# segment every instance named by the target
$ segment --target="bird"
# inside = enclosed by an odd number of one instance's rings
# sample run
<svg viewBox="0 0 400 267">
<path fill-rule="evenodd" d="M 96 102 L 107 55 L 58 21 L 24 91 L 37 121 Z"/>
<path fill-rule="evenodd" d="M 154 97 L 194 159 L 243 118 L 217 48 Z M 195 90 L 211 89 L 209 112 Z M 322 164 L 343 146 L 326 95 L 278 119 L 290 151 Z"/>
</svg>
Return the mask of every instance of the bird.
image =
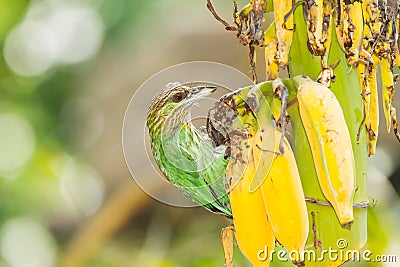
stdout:
<svg viewBox="0 0 400 267">
<path fill-rule="evenodd" d="M 273 138 L 277 130 L 272 120 L 272 113 L 265 99 L 265 94 L 273 92 L 272 82 L 267 82 L 259 86 L 251 86 L 227 93 L 223 96 L 209 109 L 205 127 L 196 128 L 191 122 L 190 115 L 193 105 L 216 90 L 215 86 L 200 85 L 196 86 L 187 86 L 177 82 L 169 84 L 155 96 L 149 108 L 146 122 L 149 133 L 152 153 L 159 168 L 167 180 L 193 200 L 210 211 L 227 217 L 232 220 L 232 224 L 222 229 L 221 236 L 224 253 L 225 266 L 233 267 L 233 250 L 234 240 L 246 258 L 255 266 L 269 266 L 269 260 L 260 262 L 257 252 L 264 246 L 273 250 L 275 238 L 265 205 L 262 191 L 255 177 L 264 177 L 268 174 L 269 166 L 279 153 L 275 149 L 276 143 Z"/>
<path fill-rule="evenodd" d="M 206 85 L 184 85 L 178 82 L 173 82 L 166 85 L 153 99 L 149 107 L 146 122 L 150 138 L 151 148 L 155 161 L 164 177 L 184 194 L 197 203 L 212 212 L 232 219 L 232 212 L 225 184 L 225 174 L 229 159 L 225 155 L 227 148 L 221 143 L 217 147 L 208 134 L 204 127 L 196 128 L 190 120 L 191 108 L 202 98 L 206 97 L 215 91 L 218 87 Z"/>
</svg>

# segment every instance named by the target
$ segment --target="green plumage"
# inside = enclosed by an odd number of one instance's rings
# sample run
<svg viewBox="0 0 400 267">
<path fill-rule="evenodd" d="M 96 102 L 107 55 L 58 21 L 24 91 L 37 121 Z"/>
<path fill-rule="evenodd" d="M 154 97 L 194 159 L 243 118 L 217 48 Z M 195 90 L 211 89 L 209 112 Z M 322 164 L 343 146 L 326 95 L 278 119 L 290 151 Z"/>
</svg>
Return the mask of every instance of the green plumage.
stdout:
<svg viewBox="0 0 400 267">
<path fill-rule="evenodd" d="M 199 204 L 211 211 L 228 217 L 232 217 L 229 199 L 226 193 L 225 184 L 225 173 L 227 164 L 229 160 L 224 158 L 226 148 L 222 145 L 215 148 L 207 134 L 201 132 L 187 119 L 192 105 L 201 97 L 207 95 L 215 89 L 210 87 L 192 87 L 184 86 L 177 83 L 167 85 L 167 88 L 158 94 L 154 99 L 149 109 L 147 121 L 153 155 L 161 171 L 167 179 L 186 195 Z"/>
</svg>

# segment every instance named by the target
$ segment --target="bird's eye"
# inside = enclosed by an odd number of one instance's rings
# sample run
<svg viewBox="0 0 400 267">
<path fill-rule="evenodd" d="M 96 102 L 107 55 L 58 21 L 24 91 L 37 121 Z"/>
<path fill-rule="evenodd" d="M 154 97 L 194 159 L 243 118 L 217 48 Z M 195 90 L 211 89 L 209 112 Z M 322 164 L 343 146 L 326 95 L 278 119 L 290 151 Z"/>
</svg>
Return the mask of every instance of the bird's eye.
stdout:
<svg viewBox="0 0 400 267">
<path fill-rule="evenodd" d="M 183 92 L 178 92 L 180 93 L 177 93 L 172 96 L 172 100 L 173 102 L 178 103 L 182 101 L 186 96 L 187 95 Z"/>
</svg>

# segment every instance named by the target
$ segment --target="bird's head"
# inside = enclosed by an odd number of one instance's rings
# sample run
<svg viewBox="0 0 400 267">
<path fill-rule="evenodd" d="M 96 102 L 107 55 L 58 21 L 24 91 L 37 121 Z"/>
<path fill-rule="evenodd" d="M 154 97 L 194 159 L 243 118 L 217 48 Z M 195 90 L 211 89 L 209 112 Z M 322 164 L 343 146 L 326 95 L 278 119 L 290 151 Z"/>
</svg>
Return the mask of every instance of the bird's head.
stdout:
<svg viewBox="0 0 400 267">
<path fill-rule="evenodd" d="M 175 127 L 183 124 L 184 123 L 192 105 L 202 97 L 205 97 L 216 90 L 216 86 L 209 86 L 201 85 L 193 86 L 181 85 L 179 82 L 167 84 L 166 88 L 159 92 L 153 99 L 148 111 L 147 118 L 147 125 L 150 131 L 155 130 L 157 128 L 162 127 L 165 122 L 168 121 L 168 127 Z"/>
</svg>

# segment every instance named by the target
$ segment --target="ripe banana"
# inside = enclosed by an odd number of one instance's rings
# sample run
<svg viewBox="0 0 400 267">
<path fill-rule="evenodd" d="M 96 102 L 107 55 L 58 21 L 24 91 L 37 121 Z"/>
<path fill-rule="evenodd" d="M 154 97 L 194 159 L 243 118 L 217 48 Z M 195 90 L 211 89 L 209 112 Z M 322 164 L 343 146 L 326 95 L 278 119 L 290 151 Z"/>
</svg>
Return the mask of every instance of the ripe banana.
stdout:
<svg viewBox="0 0 400 267">
<path fill-rule="evenodd" d="M 333 11 L 335 22 L 335 30 L 338 43 L 342 50 L 345 51 L 343 36 L 343 20 L 342 16 L 344 3 L 340 0 L 338 0 L 337 3 L 336 8 L 334 8 L 334 13 Z"/>
<path fill-rule="evenodd" d="M 254 177 L 249 189 L 253 191 L 261 190 L 269 221 L 270 221 L 275 238 L 289 251 L 294 252 L 290 255 L 295 264 L 302 265 L 303 261 L 304 248 L 308 235 L 308 218 L 306 204 L 299 174 L 293 152 L 288 142 L 282 133 L 274 127 L 271 120 L 272 112 L 261 90 L 254 86 L 249 92 L 246 100 L 251 108 L 254 115 L 257 119 L 258 129 L 254 137 L 254 145 L 251 146 L 255 165 Z M 282 104 L 286 103 L 285 89 L 281 79 L 277 79 L 272 82 L 273 92 L 281 91 Z M 281 110 L 280 118 L 285 117 L 286 110 Z"/>
<path fill-rule="evenodd" d="M 357 139 L 357 143 L 359 140 L 361 131 L 364 125 L 366 129 L 367 133 L 367 137 L 368 143 L 375 136 L 375 132 L 372 130 L 371 125 L 370 111 L 371 101 L 371 89 L 370 86 L 374 85 L 369 83 L 368 74 L 371 66 L 364 62 L 358 62 L 356 69 L 359 81 L 361 92 L 363 107 L 363 118 L 358 130 Z M 373 32 L 377 25 L 375 16 L 376 16 L 374 12 L 378 11 L 378 7 L 374 5 L 374 0 L 368 0 L 361 3 L 363 15 L 364 25 L 363 33 L 364 37 L 360 47 L 366 51 L 372 51 L 372 47 L 374 43 Z M 370 147 L 370 144 L 367 145 Z"/>
<path fill-rule="evenodd" d="M 233 225 L 231 225 L 226 227 L 221 230 L 221 239 L 223 247 L 224 255 L 225 266 L 228 267 L 233 267 L 233 250 L 234 238 L 234 234 L 235 230 Z"/>
<path fill-rule="evenodd" d="M 347 58 L 349 65 L 353 65 L 359 61 L 360 59 L 361 48 L 363 37 L 364 24 L 363 17 L 362 3 L 357 1 L 352 2 L 354 3 L 345 4 L 343 10 L 343 26 L 344 42 L 345 50 Z M 364 52 L 370 56 L 368 52 Z M 372 62 L 372 59 L 369 61 Z"/>
<path fill-rule="evenodd" d="M 364 82 L 362 85 L 362 94 L 364 101 L 364 112 L 367 111 L 365 123 L 366 121 L 368 152 L 369 157 L 375 153 L 378 136 L 379 122 L 379 111 L 378 92 L 376 76 L 376 69 L 381 60 L 379 54 L 382 53 L 382 43 L 381 36 L 382 18 L 380 18 L 381 12 L 378 0 L 367 0 L 362 3 L 364 22 L 364 32 L 363 49 L 371 53 L 373 60 L 373 64 L 370 63 L 364 67 L 362 66 L 364 73 L 359 72 L 360 82 L 362 78 Z M 385 116 L 390 121 L 390 106 L 385 107 L 388 103 L 388 94 L 384 91 L 383 93 Z"/>
<path fill-rule="evenodd" d="M 325 0 L 322 2 L 323 6 L 323 16 L 321 40 L 319 40 L 323 43 L 324 49 L 324 56 L 329 53 L 332 37 L 332 16 L 333 2 L 329 0 Z M 327 64 L 327 56 L 326 56 L 326 60 L 325 64 Z"/>
<path fill-rule="evenodd" d="M 232 158 L 228 166 L 226 176 L 227 174 L 228 184 L 231 188 L 229 195 L 233 216 L 235 231 L 235 236 L 239 247 L 244 256 L 255 266 L 269 266 L 269 256 L 266 261 L 261 261 L 258 257 L 259 251 L 267 247 L 270 252 L 274 247 L 274 237 L 270 223 L 267 214 L 261 190 L 260 189 L 250 192 L 249 188 L 255 172 L 256 168 L 252 151 L 254 148 L 254 137 L 245 138 L 240 134 L 235 135 L 234 133 L 230 135 L 232 148 Z M 235 181 L 237 176 L 242 177 L 234 184 L 231 182 Z M 247 157 L 243 158 L 245 154 Z"/>
<path fill-rule="evenodd" d="M 251 92 L 256 91 L 260 97 L 263 93 L 256 87 L 249 87 L 238 91 L 234 92 L 226 97 L 227 107 L 232 107 L 236 111 L 237 117 L 230 123 L 224 123 L 229 127 L 227 135 L 229 136 L 230 154 L 231 159 L 227 167 L 226 176 L 226 182 L 232 210 L 235 232 L 235 236 L 239 247 L 245 257 L 255 266 L 269 266 L 269 256 L 265 261 L 259 260 L 259 251 L 267 248 L 269 252 L 274 248 L 275 240 L 270 223 L 268 219 L 261 191 L 259 187 L 254 190 L 249 190 L 256 174 L 256 167 L 253 154 L 254 145 L 254 137 L 259 127 L 259 123 L 251 109 L 253 109 L 251 96 L 255 96 Z M 272 87 L 270 82 L 266 82 L 266 87 Z M 227 252 L 226 257 L 229 262 L 230 256 Z"/>
<path fill-rule="evenodd" d="M 315 0 L 317 1 L 310 0 L 306 0 L 303 5 L 303 12 L 307 27 L 308 39 L 308 48 L 313 55 L 323 55 L 325 51 L 324 52 L 324 47 L 321 42 L 322 38 L 322 32 L 324 15 L 323 14 L 323 3 L 322 5 L 323 0 Z"/>
<path fill-rule="evenodd" d="M 371 41 L 374 41 L 379 36 L 381 29 L 380 9 L 378 8 L 379 4 L 379 0 L 363 0 L 362 3 L 364 22 L 365 25 L 371 33 L 373 35 L 368 38 L 372 38 L 375 39 Z"/>
<path fill-rule="evenodd" d="M 371 95 L 370 97 L 371 90 L 370 85 L 368 79 L 368 64 L 363 64 L 365 63 L 361 62 L 357 65 L 356 69 L 361 89 L 361 93 L 363 104 L 363 118 L 358 130 L 357 139 L 357 143 L 359 140 L 361 130 L 364 125 L 366 126 L 367 134 L 369 136 L 374 136 L 375 134 L 371 129 L 371 122 L 369 110 L 370 110 L 371 100 Z"/>
<path fill-rule="evenodd" d="M 333 69 L 328 66 L 328 59 L 332 36 L 332 15 L 333 3 L 329 0 L 306 0 L 303 5 L 303 10 L 304 16 L 307 26 L 308 38 L 307 45 L 310 52 L 314 55 L 321 56 L 321 60 L 322 70 L 317 80 L 330 88 L 331 81 L 334 77 Z"/>
<path fill-rule="evenodd" d="M 377 84 L 376 76 L 377 74 L 377 64 L 379 60 L 374 54 L 373 56 L 375 64 L 368 66 L 367 75 L 367 79 L 370 91 L 369 99 L 370 101 L 368 114 L 369 112 L 370 126 L 370 130 L 367 135 L 368 153 L 369 156 L 374 155 L 376 150 L 376 146 L 378 137 L 379 123 L 379 100 Z"/>
<path fill-rule="evenodd" d="M 276 50 L 277 48 L 277 60 L 280 67 L 284 67 L 288 64 L 289 58 L 289 53 L 292 41 L 293 35 L 293 17 L 290 13 L 293 5 L 293 0 L 273 0 L 274 13 L 277 43 Z M 285 15 L 290 14 L 287 16 Z"/>
<path fill-rule="evenodd" d="M 270 170 L 261 185 L 261 190 L 268 217 L 271 224 L 273 233 L 279 243 L 283 245 L 287 250 L 291 252 L 291 258 L 296 265 L 303 265 L 304 257 L 304 249 L 308 235 L 309 226 L 307 210 L 302 185 L 293 152 L 286 138 L 284 138 L 283 147 L 284 145 L 284 153 L 280 155 L 275 154 Z M 264 153 L 272 153 L 262 149 L 264 139 L 261 138 L 261 131 L 258 131 L 255 137 L 256 146 L 253 150 L 253 156 L 256 164 Z M 281 133 L 275 129 L 277 137 L 275 140 L 275 151 L 279 151 L 280 143 L 279 141 Z"/>
<path fill-rule="evenodd" d="M 353 221 L 353 208 L 352 204 L 353 200 L 355 172 L 354 158 L 350 136 L 341 107 L 335 96 L 328 88 L 321 84 L 313 81 L 309 78 L 305 76 L 298 76 L 293 78 L 294 83 L 298 90 L 297 96 L 300 114 L 312 151 L 315 167 L 321 189 L 327 199 L 332 205 L 337 215 L 340 222 L 343 226 L 350 226 Z"/>
<path fill-rule="evenodd" d="M 390 132 L 391 128 L 391 118 L 390 113 L 392 105 L 393 93 L 394 89 L 393 82 L 393 75 L 391 70 L 389 61 L 387 59 L 383 59 L 381 62 L 380 68 L 382 80 L 382 97 L 383 109 L 386 122 L 386 128 L 388 133 Z"/>
<path fill-rule="evenodd" d="M 400 67 L 400 59 L 399 36 L 400 18 L 400 6 L 398 6 L 398 13 L 396 14 L 395 21 L 395 27 L 396 31 L 394 44 L 393 44 L 395 49 L 394 54 L 395 58 L 394 59 L 394 64 L 399 67 Z"/>
<path fill-rule="evenodd" d="M 307 26 L 308 34 L 308 47 L 310 51 L 313 55 L 322 56 L 329 53 L 330 46 L 331 40 L 331 35 L 332 7 L 332 1 L 326 0 L 308 0 L 304 2 L 303 11 Z M 324 67 L 328 66 L 326 60 L 326 64 Z"/>
<path fill-rule="evenodd" d="M 375 50 L 381 61 L 381 71 L 383 92 L 382 93 L 385 118 L 386 122 L 387 130 L 389 133 L 392 123 L 394 132 L 398 140 L 400 141 L 400 134 L 398 131 L 398 127 L 396 115 L 396 109 L 392 106 L 394 91 L 395 76 L 393 74 L 393 67 L 396 63 L 396 54 L 398 50 L 398 16 L 399 4 L 396 2 L 383 1 L 383 5 L 379 6 L 384 26 L 382 30 L 383 37 L 379 43 L 378 49 Z"/>
<path fill-rule="evenodd" d="M 335 13 L 336 15 L 336 33 L 340 46 L 344 50 L 346 55 L 347 63 L 352 66 L 356 65 L 361 61 L 367 63 L 373 63 L 371 55 L 361 47 L 363 39 L 364 24 L 363 15 L 363 9 L 361 1 L 354 0 L 354 1 L 346 3 L 347 1 L 343 0 L 339 0 L 339 4 Z"/>
<path fill-rule="evenodd" d="M 277 59 L 277 38 L 276 33 L 275 22 L 273 22 L 266 31 L 264 37 L 265 54 L 266 70 L 266 80 L 273 80 L 277 78 L 278 78 L 279 67 Z"/>
</svg>

